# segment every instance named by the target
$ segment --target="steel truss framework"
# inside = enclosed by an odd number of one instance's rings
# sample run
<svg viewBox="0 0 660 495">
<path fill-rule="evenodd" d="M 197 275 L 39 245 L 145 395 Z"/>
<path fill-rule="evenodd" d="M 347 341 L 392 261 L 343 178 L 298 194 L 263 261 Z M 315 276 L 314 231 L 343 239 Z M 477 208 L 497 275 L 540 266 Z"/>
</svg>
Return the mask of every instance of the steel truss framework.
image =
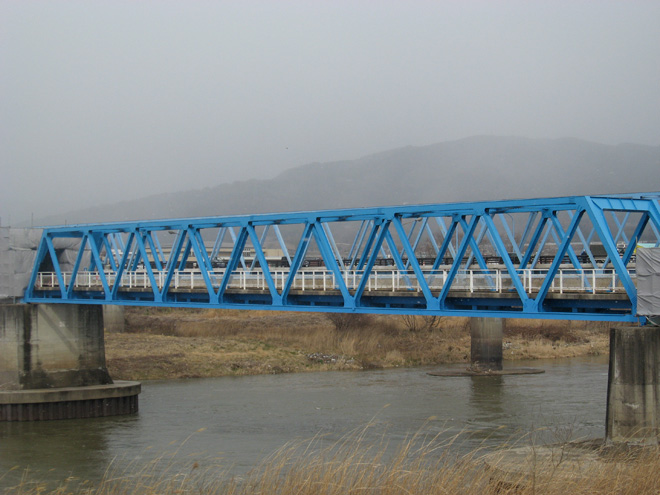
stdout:
<svg viewBox="0 0 660 495">
<path fill-rule="evenodd" d="M 29 303 L 74 303 L 310 311 L 628 321 L 638 321 L 633 259 L 637 243 L 646 239 L 660 245 L 660 193 L 590 196 L 372 208 L 67 226 L 44 229 L 33 272 L 23 300 Z M 563 272 L 581 279 L 582 292 L 554 291 Z M 77 244 L 77 254 L 69 271 L 64 270 L 58 245 Z M 324 290 L 304 290 L 305 279 L 312 270 L 323 270 Z M 483 285 L 477 290 L 467 290 L 460 282 L 476 270 Z M 183 289 L 176 282 L 184 274 L 200 278 L 196 288 Z M 386 290 L 371 289 L 374 278 L 389 279 L 390 275 L 398 281 Z M 235 287 L 236 279 L 257 276 L 261 287 Z M 597 278 L 609 269 L 612 282 L 596 294 Z M 266 255 L 268 246 L 275 246 L 281 255 L 278 269 Z M 145 284 L 138 289 L 129 280 L 140 272 Z M 80 285 L 83 277 L 98 279 L 96 287 Z M 46 287 L 42 277 L 47 270 L 53 283 Z M 217 262 L 222 252 L 228 253 L 221 265 Z M 189 269 L 193 260 L 197 271 Z M 309 268 L 311 259 L 317 268 Z"/>
</svg>

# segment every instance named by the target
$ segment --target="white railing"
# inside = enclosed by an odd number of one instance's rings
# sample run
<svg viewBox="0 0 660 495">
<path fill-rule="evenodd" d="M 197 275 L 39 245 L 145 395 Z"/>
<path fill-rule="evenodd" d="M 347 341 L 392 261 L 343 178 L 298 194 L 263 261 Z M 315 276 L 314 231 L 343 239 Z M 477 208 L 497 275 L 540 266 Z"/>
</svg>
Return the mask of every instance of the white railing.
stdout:
<svg viewBox="0 0 660 495">
<path fill-rule="evenodd" d="M 625 291 L 615 270 L 589 269 L 580 270 L 570 269 L 560 269 L 551 284 L 550 291 L 561 293 L 608 293 Z M 479 291 L 502 292 L 516 291 L 509 272 L 502 269 L 478 270 L 463 270 L 458 271 L 451 285 L 451 290 L 473 292 Z M 390 270 L 373 270 L 366 281 L 365 292 L 378 291 L 422 291 L 413 271 Z M 311 291 L 338 290 L 334 272 L 325 270 L 304 269 L 297 272 L 292 285 L 292 290 Z M 268 284 L 263 272 L 258 269 L 250 272 L 243 270 L 232 271 L 227 288 L 239 290 L 268 290 Z M 175 271 L 170 284 L 170 289 L 181 290 L 206 290 L 205 278 L 200 270 Z M 548 269 L 526 269 L 517 271 L 523 288 L 530 294 L 538 291 L 547 277 Z M 136 289 L 151 289 L 151 282 L 145 270 L 123 272 L 121 288 L 125 290 Z M 76 277 L 74 289 L 99 290 L 103 287 L 99 273 L 82 271 Z M 432 291 L 440 291 L 448 279 L 448 270 L 422 271 L 425 280 Z M 56 289 L 60 287 L 56 272 L 39 272 L 35 288 Z M 363 278 L 363 271 L 352 270 L 343 272 L 343 280 L 349 290 L 357 289 Z M 282 290 L 288 280 L 289 270 L 271 270 L 271 276 L 277 290 Z M 213 270 L 207 274 L 214 288 L 219 288 L 225 270 Z M 159 289 L 163 288 L 166 277 L 165 271 L 154 271 L 154 278 Z M 114 286 L 115 272 L 106 272 L 105 277 L 110 287 Z M 71 276 L 70 272 L 62 273 L 64 286 L 68 287 Z M 635 271 L 630 274 L 635 281 Z"/>
</svg>

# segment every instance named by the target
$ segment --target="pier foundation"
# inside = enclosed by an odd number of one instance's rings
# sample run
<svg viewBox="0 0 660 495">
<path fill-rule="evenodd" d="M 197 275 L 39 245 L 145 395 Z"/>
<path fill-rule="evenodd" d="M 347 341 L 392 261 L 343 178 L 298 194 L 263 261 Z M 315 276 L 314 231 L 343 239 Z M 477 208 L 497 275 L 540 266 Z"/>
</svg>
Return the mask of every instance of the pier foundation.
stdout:
<svg viewBox="0 0 660 495">
<path fill-rule="evenodd" d="M 471 368 L 476 371 L 498 371 L 502 370 L 502 364 L 503 356 L 502 349 L 504 320 L 501 318 L 492 318 L 474 317 L 470 319 L 471 347 Z"/>
<path fill-rule="evenodd" d="M 9 421 L 104 416 L 136 412 L 138 407 L 137 396 L 140 391 L 140 384 L 132 382 L 114 383 L 107 370 L 105 360 L 103 311 L 101 306 L 94 305 L 40 304 L 0 304 L 0 420 Z"/>
<path fill-rule="evenodd" d="M 626 327 L 612 328 L 610 335 L 610 352 L 606 422 L 606 438 L 608 442 L 657 445 L 660 432 L 660 328 L 651 326 L 643 327 Z"/>
</svg>

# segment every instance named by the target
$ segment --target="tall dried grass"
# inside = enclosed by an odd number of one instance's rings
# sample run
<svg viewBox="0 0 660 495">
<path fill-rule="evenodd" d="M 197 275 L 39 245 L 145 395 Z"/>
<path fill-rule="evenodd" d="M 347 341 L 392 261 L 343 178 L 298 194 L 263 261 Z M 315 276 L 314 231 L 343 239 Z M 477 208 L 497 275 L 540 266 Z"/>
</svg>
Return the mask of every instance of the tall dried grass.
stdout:
<svg viewBox="0 0 660 495">
<path fill-rule="evenodd" d="M 121 469 L 111 464 L 102 479 L 96 482 L 67 479 L 54 486 L 33 480 L 26 474 L 17 485 L 5 489 L 5 495 L 125 495 L 129 494 L 166 495 L 182 494 L 265 495 L 318 495 L 371 494 L 375 495 L 498 494 L 544 495 L 657 494 L 660 489 L 660 458 L 656 449 L 610 453 L 604 450 L 593 450 L 588 456 L 591 462 L 583 462 L 580 458 L 564 456 L 541 456 L 541 448 L 526 447 L 527 459 L 525 463 L 511 463 L 520 457 L 520 452 L 504 449 L 492 454 L 480 449 L 462 455 L 455 444 L 460 436 L 444 441 L 417 435 L 391 449 L 385 435 L 374 440 L 367 427 L 328 445 L 323 437 L 285 446 L 267 458 L 257 467 L 243 476 L 232 475 L 224 466 L 201 467 L 202 461 L 191 461 L 185 465 L 163 457 L 144 466 L 130 464 Z M 570 446 L 555 447 L 563 451 Z"/>
<path fill-rule="evenodd" d="M 291 313 L 260 311 L 216 310 L 187 311 L 174 315 L 169 312 L 130 310 L 128 318 L 130 332 L 150 333 L 180 337 L 200 337 L 249 340 L 287 348 L 299 349 L 304 352 L 348 357 L 369 367 L 389 365 L 388 355 L 394 356 L 397 363 L 418 364 L 436 364 L 440 355 L 445 362 L 463 361 L 467 356 L 466 351 L 469 347 L 468 334 L 463 331 L 465 324 L 462 318 L 457 324 L 450 322 L 433 332 L 418 333 L 407 331 L 396 318 L 371 315 L 367 318 L 347 319 L 351 324 L 336 325 L 327 315 L 316 313 Z M 453 349 L 461 348 L 462 352 L 446 351 L 448 341 L 453 341 Z"/>
</svg>

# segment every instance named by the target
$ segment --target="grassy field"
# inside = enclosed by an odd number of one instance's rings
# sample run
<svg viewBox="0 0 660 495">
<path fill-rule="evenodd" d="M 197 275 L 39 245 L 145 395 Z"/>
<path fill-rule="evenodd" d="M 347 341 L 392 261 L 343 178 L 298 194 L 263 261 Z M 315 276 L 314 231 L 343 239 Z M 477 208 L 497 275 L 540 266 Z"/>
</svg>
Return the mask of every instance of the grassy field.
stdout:
<svg viewBox="0 0 660 495">
<path fill-rule="evenodd" d="M 331 315 L 320 313 L 306 313 L 224 310 L 195 310 L 144 308 L 126 308 L 126 331 L 106 334 L 106 349 L 107 363 L 111 376 L 116 379 L 136 380 L 203 377 L 330 370 L 355 370 L 470 362 L 470 345 L 468 320 L 464 318 L 408 318 L 374 315 Z M 507 320 L 504 339 L 504 360 L 552 358 L 608 354 L 609 324 L 561 321 Z"/>
</svg>

